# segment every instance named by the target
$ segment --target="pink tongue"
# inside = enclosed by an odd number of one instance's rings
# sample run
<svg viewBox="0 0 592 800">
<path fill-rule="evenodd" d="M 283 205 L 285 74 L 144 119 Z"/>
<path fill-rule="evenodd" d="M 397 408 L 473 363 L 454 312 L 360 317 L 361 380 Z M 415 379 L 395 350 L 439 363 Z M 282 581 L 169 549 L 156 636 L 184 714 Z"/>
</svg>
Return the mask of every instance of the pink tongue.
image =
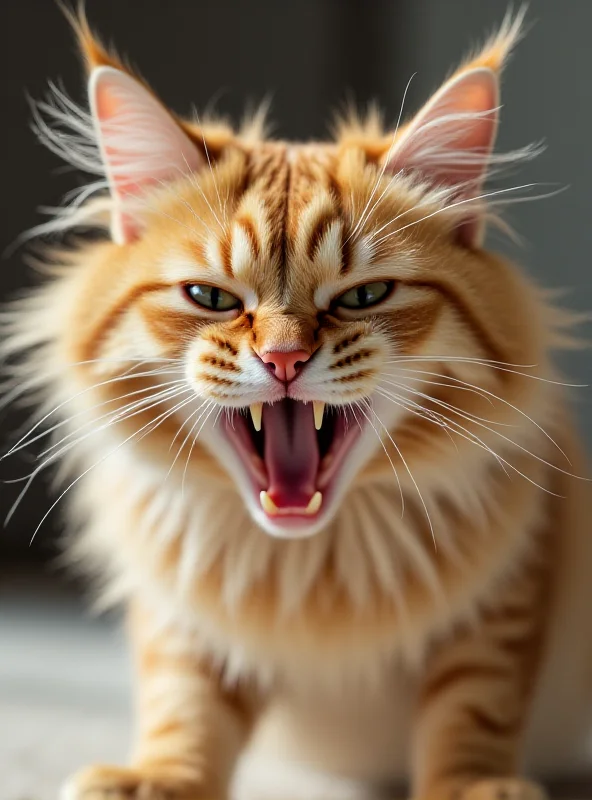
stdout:
<svg viewBox="0 0 592 800">
<path fill-rule="evenodd" d="M 278 507 L 306 508 L 316 489 L 316 479 L 320 458 L 314 421 L 312 405 L 289 400 L 283 400 L 272 405 L 266 404 L 263 410 L 263 423 L 265 436 L 264 457 L 269 480 L 268 494 Z"/>
</svg>

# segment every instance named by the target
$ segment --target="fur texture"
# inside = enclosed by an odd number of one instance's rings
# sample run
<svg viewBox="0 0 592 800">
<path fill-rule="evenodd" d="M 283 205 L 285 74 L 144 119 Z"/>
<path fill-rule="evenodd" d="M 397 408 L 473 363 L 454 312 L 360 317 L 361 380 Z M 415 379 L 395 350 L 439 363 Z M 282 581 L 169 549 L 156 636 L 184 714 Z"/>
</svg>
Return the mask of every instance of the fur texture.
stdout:
<svg viewBox="0 0 592 800">
<path fill-rule="evenodd" d="M 494 154 L 499 74 L 519 33 L 521 18 L 506 20 L 497 36 L 458 69 L 417 116 L 389 133 L 375 120 L 343 122 L 332 142 L 297 144 L 266 139 L 260 118 L 238 133 L 225 125 L 176 119 L 119 59 L 105 50 L 81 18 L 73 20 L 90 74 L 90 113 L 74 105 L 60 89 L 34 111 L 37 130 L 50 149 L 98 178 L 37 232 L 53 232 L 81 225 L 110 229 L 113 237 L 52 253 L 48 279 L 5 315 L 5 353 L 14 365 L 18 393 L 44 398 L 40 418 L 11 452 L 51 434 L 39 470 L 58 462 L 75 535 L 69 551 L 101 578 L 103 603 L 127 603 L 138 668 L 138 738 L 130 768 L 92 767 L 69 781 L 64 797 L 91 800 L 224 797 L 239 754 L 323 772 L 321 796 L 409 779 L 416 800 L 535 800 L 543 791 L 519 777 L 524 766 L 543 775 L 584 766 L 592 705 L 592 655 L 586 623 L 592 598 L 589 489 L 569 421 L 565 390 L 550 362 L 551 351 L 567 341 L 564 318 L 517 268 L 481 246 L 484 226 L 510 189 L 484 190 L 484 179 L 537 151 Z M 360 431 L 317 514 L 292 533 L 261 506 L 226 430 L 253 404 L 278 402 L 287 397 L 344 411 Z M 241 300 L 237 310 L 212 313 L 191 303 L 183 287 L 196 284 L 217 286 Z M 382 281 L 395 288 L 383 302 L 368 310 L 338 308 L 334 301 L 350 288 Z M 312 356 L 292 383 L 278 382 L 260 358 L 293 350 Z M 248 761 L 235 779 L 238 796 L 248 795 Z"/>
</svg>

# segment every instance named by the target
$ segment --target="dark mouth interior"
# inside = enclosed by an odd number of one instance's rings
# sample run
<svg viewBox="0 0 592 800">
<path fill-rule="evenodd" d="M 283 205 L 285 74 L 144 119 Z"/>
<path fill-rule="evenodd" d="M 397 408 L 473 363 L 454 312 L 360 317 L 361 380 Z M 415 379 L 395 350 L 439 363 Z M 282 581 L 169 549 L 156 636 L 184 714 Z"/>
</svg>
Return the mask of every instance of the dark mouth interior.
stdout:
<svg viewBox="0 0 592 800">
<path fill-rule="evenodd" d="M 258 494 L 262 508 L 268 516 L 304 515 L 313 518 L 319 511 L 336 472 L 340 467 L 360 429 L 355 416 L 349 408 L 328 409 L 321 403 L 305 403 L 287 398 L 272 404 L 258 404 L 247 412 L 226 418 L 225 429 L 251 479 L 254 491 Z"/>
<path fill-rule="evenodd" d="M 328 452 L 333 441 L 336 423 L 338 416 L 343 413 L 336 409 L 326 409 L 321 429 L 316 431 L 316 435 L 320 458 L 323 459 Z M 262 459 L 264 458 L 265 438 L 265 424 L 261 425 L 261 430 L 257 431 L 248 412 L 245 416 L 245 422 L 255 450 Z M 287 424 L 289 427 L 291 436 L 297 436 L 299 432 L 295 428 L 295 407 L 298 402 L 288 398 L 280 401 L 285 407 L 285 413 Z"/>
</svg>

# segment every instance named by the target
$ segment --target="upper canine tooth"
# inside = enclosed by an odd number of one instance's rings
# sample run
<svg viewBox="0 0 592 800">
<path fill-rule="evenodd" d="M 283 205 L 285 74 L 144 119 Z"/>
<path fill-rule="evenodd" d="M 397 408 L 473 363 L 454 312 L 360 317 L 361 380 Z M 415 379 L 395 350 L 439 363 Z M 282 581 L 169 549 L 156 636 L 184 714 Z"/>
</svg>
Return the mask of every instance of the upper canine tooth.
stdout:
<svg viewBox="0 0 592 800">
<path fill-rule="evenodd" d="M 249 408 L 253 424 L 256 431 L 260 431 L 262 423 L 262 415 L 263 403 L 254 403 L 249 406 Z"/>
<path fill-rule="evenodd" d="M 320 430 L 322 426 L 325 406 L 325 403 L 320 401 L 313 401 L 313 405 L 314 421 L 316 430 Z"/>
<path fill-rule="evenodd" d="M 321 491 L 316 491 L 309 502 L 308 506 L 306 508 L 304 513 L 308 515 L 312 515 L 318 512 L 322 504 L 323 497 Z"/>
<path fill-rule="evenodd" d="M 262 507 L 264 511 L 270 515 L 276 515 L 278 512 L 278 508 L 266 491 L 260 491 L 260 502 Z"/>
</svg>

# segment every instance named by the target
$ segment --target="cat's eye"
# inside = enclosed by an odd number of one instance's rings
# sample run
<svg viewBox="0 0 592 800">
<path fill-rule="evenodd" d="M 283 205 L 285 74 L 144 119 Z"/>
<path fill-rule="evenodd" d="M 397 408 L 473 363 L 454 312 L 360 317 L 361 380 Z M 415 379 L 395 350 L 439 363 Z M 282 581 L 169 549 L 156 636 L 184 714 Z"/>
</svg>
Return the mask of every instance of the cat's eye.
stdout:
<svg viewBox="0 0 592 800">
<path fill-rule="evenodd" d="M 240 307 L 241 301 L 236 297 L 222 288 L 204 284 L 188 284 L 185 288 L 186 293 L 193 302 L 205 309 L 216 312 L 223 312 L 233 310 Z"/>
<path fill-rule="evenodd" d="M 391 293 L 393 286 L 393 282 L 385 281 L 378 281 L 371 283 L 361 284 L 350 289 L 335 300 L 335 306 L 347 309 L 358 310 L 362 310 L 376 305 L 387 298 Z"/>
</svg>

